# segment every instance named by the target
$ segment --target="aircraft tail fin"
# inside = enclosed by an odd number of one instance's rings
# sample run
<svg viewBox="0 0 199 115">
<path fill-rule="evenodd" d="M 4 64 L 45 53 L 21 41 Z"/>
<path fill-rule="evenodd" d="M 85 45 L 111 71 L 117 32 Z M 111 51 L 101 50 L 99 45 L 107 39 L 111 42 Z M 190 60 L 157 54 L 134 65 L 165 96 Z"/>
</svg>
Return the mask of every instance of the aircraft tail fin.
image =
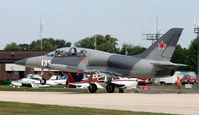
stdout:
<svg viewBox="0 0 199 115">
<path fill-rule="evenodd" d="M 175 49 L 177 43 L 179 39 L 182 32 L 183 28 L 173 28 L 169 30 L 161 37 L 161 38 L 154 43 L 146 50 L 142 53 L 136 56 L 143 58 L 155 60 L 160 61 L 170 61 L 171 58 Z"/>
<path fill-rule="evenodd" d="M 68 75 L 66 74 L 64 74 L 61 78 L 61 80 L 67 80 L 68 79 Z"/>
</svg>

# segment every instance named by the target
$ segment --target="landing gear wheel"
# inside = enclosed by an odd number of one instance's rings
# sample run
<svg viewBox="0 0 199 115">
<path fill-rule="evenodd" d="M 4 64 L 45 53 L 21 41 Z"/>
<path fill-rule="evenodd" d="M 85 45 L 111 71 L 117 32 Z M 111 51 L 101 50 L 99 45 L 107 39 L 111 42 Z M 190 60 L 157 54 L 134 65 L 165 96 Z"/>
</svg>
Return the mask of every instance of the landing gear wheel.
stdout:
<svg viewBox="0 0 199 115">
<path fill-rule="evenodd" d="M 88 88 L 89 92 L 91 93 L 95 93 L 97 90 L 98 89 L 96 84 L 94 83 L 90 83 L 90 84 Z"/>
<path fill-rule="evenodd" d="M 115 88 L 114 85 L 110 84 L 109 83 L 106 87 L 106 91 L 109 93 L 114 93 Z"/>
<path fill-rule="evenodd" d="M 46 79 L 44 78 L 43 77 L 40 81 L 41 86 L 42 85 L 45 85 L 46 83 Z"/>
<path fill-rule="evenodd" d="M 119 89 L 119 93 L 124 93 L 124 89 Z"/>
</svg>

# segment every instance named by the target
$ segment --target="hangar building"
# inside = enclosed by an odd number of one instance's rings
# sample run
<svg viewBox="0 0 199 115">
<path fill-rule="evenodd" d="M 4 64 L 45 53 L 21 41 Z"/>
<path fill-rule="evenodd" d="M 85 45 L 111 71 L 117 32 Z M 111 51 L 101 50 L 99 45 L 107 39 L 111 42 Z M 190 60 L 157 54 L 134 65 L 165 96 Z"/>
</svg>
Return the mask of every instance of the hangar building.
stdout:
<svg viewBox="0 0 199 115">
<path fill-rule="evenodd" d="M 41 72 L 41 69 L 37 68 L 33 68 L 21 66 L 19 65 L 15 65 L 14 62 L 21 59 L 30 57 L 43 55 L 48 53 L 50 51 L 8 51 L 0 50 L 0 80 L 14 80 L 22 78 L 28 74 L 30 73 Z M 44 74 L 46 74 L 45 72 Z"/>
</svg>

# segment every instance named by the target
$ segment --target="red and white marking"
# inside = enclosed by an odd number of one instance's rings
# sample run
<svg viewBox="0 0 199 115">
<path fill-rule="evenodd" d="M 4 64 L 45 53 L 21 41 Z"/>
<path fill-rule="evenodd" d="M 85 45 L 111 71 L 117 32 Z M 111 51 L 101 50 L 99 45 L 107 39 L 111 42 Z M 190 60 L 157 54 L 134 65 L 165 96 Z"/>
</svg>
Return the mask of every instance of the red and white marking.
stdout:
<svg viewBox="0 0 199 115">
<path fill-rule="evenodd" d="M 164 49 L 166 46 L 166 44 L 164 44 L 163 39 L 159 44 L 158 42 L 159 49 Z"/>
</svg>

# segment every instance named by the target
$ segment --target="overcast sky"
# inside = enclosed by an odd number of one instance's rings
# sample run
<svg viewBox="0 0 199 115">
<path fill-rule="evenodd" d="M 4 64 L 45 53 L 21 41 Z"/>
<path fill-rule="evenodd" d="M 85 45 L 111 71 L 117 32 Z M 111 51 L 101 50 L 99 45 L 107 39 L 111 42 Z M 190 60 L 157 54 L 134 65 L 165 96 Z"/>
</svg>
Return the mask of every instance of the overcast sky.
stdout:
<svg viewBox="0 0 199 115">
<path fill-rule="evenodd" d="M 149 41 L 143 40 L 142 33 L 155 33 L 156 27 L 156 18 L 158 15 L 159 29 L 162 33 L 173 27 L 180 27 L 184 28 L 184 30 L 179 43 L 184 47 L 188 47 L 190 41 L 194 39 L 196 36 L 193 31 L 194 19 L 194 15 L 197 15 L 199 20 L 199 0 L 0 0 L 0 49 L 4 48 L 6 44 L 13 42 L 22 43 L 30 43 L 31 41 L 39 39 L 39 30 L 40 16 L 42 15 L 44 24 L 43 29 L 43 37 L 50 37 L 64 39 L 68 41 L 74 42 L 84 38 L 90 36 L 97 34 L 103 34 L 101 35 L 109 34 L 119 39 L 119 45 L 126 43 L 131 43 L 135 45 L 141 45 L 147 47 L 152 43 Z"/>
</svg>

